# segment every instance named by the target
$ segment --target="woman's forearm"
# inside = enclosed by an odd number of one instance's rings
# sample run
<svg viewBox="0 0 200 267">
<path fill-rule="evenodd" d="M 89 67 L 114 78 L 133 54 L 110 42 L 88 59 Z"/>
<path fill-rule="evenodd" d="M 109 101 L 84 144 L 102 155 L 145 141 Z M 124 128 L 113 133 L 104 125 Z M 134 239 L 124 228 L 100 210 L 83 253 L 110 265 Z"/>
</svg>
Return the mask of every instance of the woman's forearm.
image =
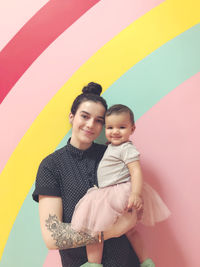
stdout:
<svg viewBox="0 0 200 267">
<path fill-rule="evenodd" d="M 88 234 L 84 233 L 80 233 L 73 230 L 70 223 L 64 223 L 58 220 L 57 216 L 49 214 L 49 215 L 48 219 L 44 222 L 46 222 L 45 226 L 48 231 L 50 232 L 51 238 L 52 239 L 50 242 L 46 242 L 48 248 L 51 249 L 60 249 L 58 250 L 73 248 L 84 246 L 90 244 L 97 243 L 98 241 L 98 236 L 93 237 Z"/>
<path fill-rule="evenodd" d="M 77 232 L 71 228 L 71 224 L 62 222 L 62 200 L 56 197 L 52 197 L 40 196 L 39 201 L 40 221 L 43 238 L 46 245 L 48 249 L 57 249 L 62 250 L 64 249 L 75 248 L 99 242 L 99 235 L 93 236 L 85 233 L 81 233 Z M 105 232 L 104 231 L 104 236 L 101 236 L 102 241 L 115 237 L 119 237 L 128 231 L 132 227 L 135 213 L 130 213 L 130 212 L 121 217 L 113 226 L 112 228 Z"/>
</svg>

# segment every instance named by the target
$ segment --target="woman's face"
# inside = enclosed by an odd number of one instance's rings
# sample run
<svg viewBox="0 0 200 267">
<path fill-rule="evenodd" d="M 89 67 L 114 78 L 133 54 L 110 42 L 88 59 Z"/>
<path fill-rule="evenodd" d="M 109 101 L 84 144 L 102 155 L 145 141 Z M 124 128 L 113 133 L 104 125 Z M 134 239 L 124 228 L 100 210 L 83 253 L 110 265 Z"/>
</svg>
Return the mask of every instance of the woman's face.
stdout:
<svg viewBox="0 0 200 267">
<path fill-rule="evenodd" d="M 99 102 L 96 103 L 92 101 L 86 101 L 81 103 L 77 110 L 75 114 L 70 113 L 69 118 L 72 125 L 72 135 L 70 143 L 74 146 L 82 150 L 84 150 L 90 147 L 92 143 L 99 135 L 101 131 L 104 124 L 105 107 Z"/>
</svg>

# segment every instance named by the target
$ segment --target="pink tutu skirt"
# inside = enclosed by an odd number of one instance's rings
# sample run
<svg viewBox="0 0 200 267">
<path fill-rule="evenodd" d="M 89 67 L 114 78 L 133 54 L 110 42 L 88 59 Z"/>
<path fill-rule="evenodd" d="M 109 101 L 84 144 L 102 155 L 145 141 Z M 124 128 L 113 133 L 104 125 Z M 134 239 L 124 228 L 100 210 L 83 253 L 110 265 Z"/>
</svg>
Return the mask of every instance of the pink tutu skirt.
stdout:
<svg viewBox="0 0 200 267">
<path fill-rule="evenodd" d="M 119 216 L 123 215 L 127 206 L 129 197 L 131 192 L 131 182 L 127 182 L 103 188 L 99 188 L 95 187 L 89 189 L 85 196 L 79 201 L 75 208 L 71 223 L 72 228 L 77 231 L 81 231 L 86 232 L 91 234 L 95 234 L 102 231 L 108 230 L 117 220 Z M 140 222 L 146 225 L 153 226 L 157 222 L 163 221 L 169 217 L 170 213 L 169 209 L 167 207 L 156 191 L 150 186 L 146 183 L 143 184 L 142 196 L 144 204 L 142 213 L 140 217 Z"/>
</svg>

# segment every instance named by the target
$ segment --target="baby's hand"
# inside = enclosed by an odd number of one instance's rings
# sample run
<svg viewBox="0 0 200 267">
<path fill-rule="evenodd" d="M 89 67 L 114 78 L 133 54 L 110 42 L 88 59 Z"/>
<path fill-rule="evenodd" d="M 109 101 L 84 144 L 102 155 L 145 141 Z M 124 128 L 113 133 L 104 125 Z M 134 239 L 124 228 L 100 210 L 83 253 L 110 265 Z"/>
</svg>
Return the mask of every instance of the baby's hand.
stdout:
<svg viewBox="0 0 200 267">
<path fill-rule="evenodd" d="M 135 193 L 132 193 L 129 198 L 127 209 L 129 211 L 131 211 L 133 207 L 137 210 L 140 210 L 143 206 L 143 201 L 140 195 Z"/>
</svg>

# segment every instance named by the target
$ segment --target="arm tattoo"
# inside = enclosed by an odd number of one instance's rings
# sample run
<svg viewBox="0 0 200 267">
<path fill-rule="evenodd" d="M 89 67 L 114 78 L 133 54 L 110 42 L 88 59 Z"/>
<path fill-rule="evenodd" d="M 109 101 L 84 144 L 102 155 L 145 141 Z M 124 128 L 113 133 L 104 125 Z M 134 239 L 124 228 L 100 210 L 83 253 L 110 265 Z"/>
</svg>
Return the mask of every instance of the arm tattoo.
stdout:
<svg viewBox="0 0 200 267">
<path fill-rule="evenodd" d="M 52 238 L 56 241 L 56 245 L 59 250 L 63 249 L 74 248 L 84 246 L 90 244 L 97 243 L 98 241 L 98 236 L 93 237 L 88 234 L 82 232 L 78 232 L 74 231 L 71 227 L 71 224 L 67 223 L 60 222 L 57 217 L 56 215 L 50 215 L 49 213 L 49 217 L 46 221 L 46 225 L 45 225 L 47 228 L 51 233 Z"/>
</svg>

